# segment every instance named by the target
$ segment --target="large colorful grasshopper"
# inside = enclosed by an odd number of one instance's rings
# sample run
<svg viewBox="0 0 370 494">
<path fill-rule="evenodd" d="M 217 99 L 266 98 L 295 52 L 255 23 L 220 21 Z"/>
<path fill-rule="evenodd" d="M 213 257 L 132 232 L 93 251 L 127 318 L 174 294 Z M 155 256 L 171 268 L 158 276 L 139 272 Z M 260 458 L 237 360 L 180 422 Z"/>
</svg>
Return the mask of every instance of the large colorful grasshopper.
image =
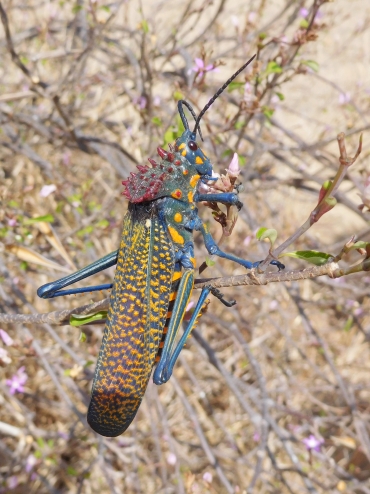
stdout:
<svg viewBox="0 0 370 494">
<path fill-rule="evenodd" d="M 138 173 L 134 173 L 124 182 L 126 195 L 129 200 L 128 211 L 124 219 L 120 246 L 118 250 L 73 274 L 38 288 L 39 297 L 46 298 L 112 288 L 106 325 L 95 372 L 87 418 L 90 425 L 95 431 L 104 436 L 116 436 L 124 432 L 132 422 L 140 405 L 154 365 L 158 360 L 153 379 L 156 384 L 163 384 L 169 380 L 175 363 L 205 304 L 207 296 L 211 292 L 226 305 L 233 305 L 224 300 L 218 291 L 209 286 L 203 288 L 189 324 L 176 345 L 175 341 L 193 288 L 195 263 L 194 256 L 193 230 L 201 231 L 208 253 L 236 262 L 249 269 L 259 265 L 224 252 L 218 247 L 207 227 L 200 218 L 195 204 L 203 201 L 242 206 L 235 192 L 224 192 L 203 194 L 198 191 L 198 186 L 212 179 L 212 164 L 197 144 L 196 137 L 202 117 L 215 100 L 238 74 L 252 61 L 254 56 L 236 72 L 217 92 L 197 117 L 189 104 L 182 99 L 177 105 L 185 130 L 169 153 L 159 147 L 157 151 L 161 159 L 160 163 L 150 160 L 152 167 L 138 166 Z M 101 285 L 92 287 L 61 290 L 65 287 L 109 267 L 117 264 L 113 285 Z M 187 107 L 195 119 L 194 131 L 190 131 L 183 107 Z M 284 267 L 279 261 L 271 261 L 280 269 Z"/>
</svg>

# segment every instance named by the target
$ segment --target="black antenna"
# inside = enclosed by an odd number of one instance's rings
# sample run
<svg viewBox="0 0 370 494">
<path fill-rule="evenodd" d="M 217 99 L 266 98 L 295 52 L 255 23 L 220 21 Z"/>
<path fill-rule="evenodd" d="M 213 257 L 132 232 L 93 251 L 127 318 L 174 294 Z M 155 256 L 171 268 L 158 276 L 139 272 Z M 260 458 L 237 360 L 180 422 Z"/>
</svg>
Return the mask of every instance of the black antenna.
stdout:
<svg viewBox="0 0 370 494">
<path fill-rule="evenodd" d="M 183 124 L 186 130 L 189 130 L 189 126 L 182 105 L 185 105 L 189 110 L 193 117 L 196 122 L 197 120 L 197 116 L 191 105 L 186 101 L 184 100 L 179 100 L 178 103 L 178 110 Z M 202 132 L 201 134 L 200 126 L 198 130 L 201 139 L 203 142 Z"/>
<path fill-rule="evenodd" d="M 199 127 L 200 121 L 203 116 L 205 113 L 219 96 L 238 75 L 253 61 L 256 56 L 255 54 L 254 56 L 249 59 L 243 66 L 234 73 L 214 95 L 203 109 L 196 120 L 195 126 L 193 132 L 196 133 Z"/>
</svg>

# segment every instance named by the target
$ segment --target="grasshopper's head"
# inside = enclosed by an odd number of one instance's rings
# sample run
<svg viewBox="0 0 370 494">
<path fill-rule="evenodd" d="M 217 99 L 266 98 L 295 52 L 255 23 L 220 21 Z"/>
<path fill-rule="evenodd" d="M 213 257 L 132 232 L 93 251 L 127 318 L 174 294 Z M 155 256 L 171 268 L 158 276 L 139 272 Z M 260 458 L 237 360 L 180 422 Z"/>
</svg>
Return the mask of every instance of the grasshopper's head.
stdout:
<svg viewBox="0 0 370 494">
<path fill-rule="evenodd" d="M 197 116 L 189 103 L 184 100 L 180 100 L 178 103 L 178 110 L 185 129 L 184 133 L 176 140 L 176 145 L 175 150 L 179 152 L 194 166 L 201 177 L 204 180 L 210 179 L 212 175 L 212 165 L 210 161 L 200 148 L 196 142 L 196 136 L 198 132 L 200 137 L 203 140 L 200 128 L 200 122 L 203 116 L 213 103 L 235 78 L 238 74 L 248 66 L 252 62 L 256 55 L 253 56 L 253 57 L 232 75 L 214 95 L 204 108 L 202 110 L 198 116 Z M 192 115 L 195 121 L 195 125 L 193 131 L 190 130 L 189 125 L 184 112 L 183 106 L 186 106 Z"/>
<path fill-rule="evenodd" d="M 198 145 L 196 141 L 196 134 L 188 129 L 186 129 L 182 135 L 176 140 L 175 151 L 180 153 L 184 157 L 194 166 L 201 177 L 205 178 L 205 179 L 212 176 L 212 165 L 209 159 Z"/>
</svg>

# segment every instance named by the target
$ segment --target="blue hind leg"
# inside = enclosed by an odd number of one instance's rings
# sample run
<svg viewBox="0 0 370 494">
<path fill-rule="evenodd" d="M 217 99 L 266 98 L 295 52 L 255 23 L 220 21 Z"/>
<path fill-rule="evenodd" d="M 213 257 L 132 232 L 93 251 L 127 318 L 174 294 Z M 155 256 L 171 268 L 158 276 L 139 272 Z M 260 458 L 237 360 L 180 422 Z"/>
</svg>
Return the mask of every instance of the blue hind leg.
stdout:
<svg viewBox="0 0 370 494">
<path fill-rule="evenodd" d="M 62 288 L 66 287 L 112 266 L 117 263 L 117 259 L 118 251 L 116 250 L 91 264 L 72 274 L 55 281 L 46 284 L 38 288 L 37 293 L 38 296 L 45 299 L 74 294 L 98 291 L 112 288 L 112 284 L 104 284 L 95 286 L 62 290 Z"/>
</svg>

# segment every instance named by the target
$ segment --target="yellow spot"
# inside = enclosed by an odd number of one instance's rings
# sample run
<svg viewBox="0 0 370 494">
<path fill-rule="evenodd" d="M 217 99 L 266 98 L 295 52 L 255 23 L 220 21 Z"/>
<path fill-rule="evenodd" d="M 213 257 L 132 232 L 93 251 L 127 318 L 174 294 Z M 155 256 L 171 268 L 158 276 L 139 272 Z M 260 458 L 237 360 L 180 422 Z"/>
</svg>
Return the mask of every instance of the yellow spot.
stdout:
<svg viewBox="0 0 370 494">
<path fill-rule="evenodd" d="M 195 187 L 200 177 L 200 175 L 195 175 L 191 177 L 190 183 L 191 187 Z"/>
<path fill-rule="evenodd" d="M 183 154 L 181 155 L 185 157 L 187 153 L 187 151 L 185 150 L 184 151 L 183 150 L 181 154 Z"/>
<path fill-rule="evenodd" d="M 197 164 L 203 164 L 204 162 L 202 158 L 198 156 L 197 155 L 195 162 Z"/>
<path fill-rule="evenodd" d="M 175 281 L 181 278 L 182 276 L 182 275 L 181 271 L 175 271 L 172 278 L 172 281 Z"/>
<path fill-rule="evenodd" d="M 168 226 L 168 229 L 172 239 L 173 239 L 173 241 L 180 244 L 184 244 L 184 238 L 180 235 L 176 229 L 170 226 Z"/>
<path fill-rule="evenodd" d="M 190 260 L 194 268 L 196 268 L 196 262 L 195 258 L 190 258 Z"/>
<path fill-rule="evenodd" d="M 189 173 L 188 170 L 184 170 L 183 173 L 183 175 L 187 175 Z"/>
<path fill-rule="evenodd" d="M 177 148 L 180 150 L 184 148 L 185 148 L 185 143 L 183 143 Z"/>
<path fill-rule="evenodd" d="M 188 194 L 188 199 L 189 203 L 193 202 L 193 192 L 190 191 Z"/>
<path fill-rule="evenodd" d="M 145 223 L 145 226 L 148 228 L 150 228 L 151 224 L 151 220 L 149 219 L 147 219 Z"/>
<path fill-rule="evenodd" d="M 182 221 L 182 215 L 180 213 L 176 213 L 174 217 L 175 222 L 179 223 L 180 222 Z"/>
</svg>

